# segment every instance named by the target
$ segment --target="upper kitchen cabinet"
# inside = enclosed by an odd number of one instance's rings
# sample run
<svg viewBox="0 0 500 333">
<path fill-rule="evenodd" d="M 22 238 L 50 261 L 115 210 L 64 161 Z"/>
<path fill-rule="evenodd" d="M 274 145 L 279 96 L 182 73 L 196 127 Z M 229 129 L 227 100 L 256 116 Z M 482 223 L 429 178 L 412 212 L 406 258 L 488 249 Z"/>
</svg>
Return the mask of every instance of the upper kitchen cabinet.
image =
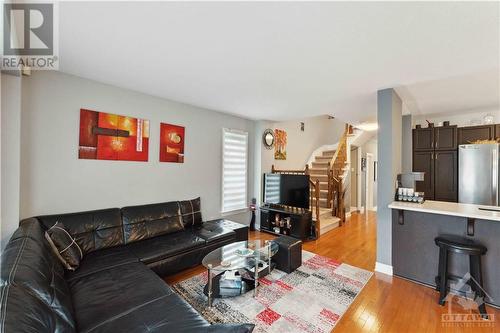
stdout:
<svg viewBox="0 0 500 333">
<path fill-rule="evenodd" d="M 498 140 L 500 137 L 500 124 L 497 124 L 496 127 L 495 133 L 496 132 L 495 136 Z"/>
<path fill-rule="evenodd" d="M 468 144 L 474 142 L 478 140 L 491 140 L 495 139 L 495 125 L 483 125 L 479 126 L 462 127 L 458 129 L 458 144 Z"/>
<path fill-rule="evenodd" d="M 441 127 L 434 127 L 434 137 L 435 147 L 434 145 L 435 150 L 454 150 L 458 148 L 457 141 L 457 126 L 445 126 Z"/>
<path fill-rule="evenodd" d="M 413 147 L 414 151 L 444 150 L 452 150 L 457 149 L 457 126 L 442 126 L 440 127 L 417 128 L 413 130 Z"/>
<path fill-rule="evenodd" d="M 417 128 L 413 130 L 413 147 L 414 151 L 424 151 L 431 150 L 433 149 L 434 141 L 434 131 L 432 127 L 427 127 L 429 128 Z"/>
</svg>

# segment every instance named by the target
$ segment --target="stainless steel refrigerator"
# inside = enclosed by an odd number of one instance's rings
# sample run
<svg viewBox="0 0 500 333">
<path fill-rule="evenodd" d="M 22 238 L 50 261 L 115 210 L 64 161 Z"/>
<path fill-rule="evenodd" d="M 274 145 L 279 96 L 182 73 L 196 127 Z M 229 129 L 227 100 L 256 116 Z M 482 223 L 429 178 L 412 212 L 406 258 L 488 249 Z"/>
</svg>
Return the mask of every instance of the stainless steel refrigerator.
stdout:
<svg viewBox="0 0 500 333">
<path fill-rule="evenodd" d="M 500 144 L 470 144 L 459 146 L 459 203 L 469 203 L 483 205 L 500 206 L 499 197 L 499 168 Z"/>
</svg>

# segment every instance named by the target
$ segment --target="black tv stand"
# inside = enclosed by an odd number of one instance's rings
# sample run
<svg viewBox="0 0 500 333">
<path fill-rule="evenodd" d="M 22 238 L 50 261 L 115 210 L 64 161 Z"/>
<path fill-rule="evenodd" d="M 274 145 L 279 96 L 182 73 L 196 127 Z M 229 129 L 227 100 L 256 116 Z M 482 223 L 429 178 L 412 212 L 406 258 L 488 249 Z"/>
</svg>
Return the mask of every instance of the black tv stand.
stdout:
<svg viewBox="0 0 500 333">
<path fill-rule="evenodd" d="M 260 207 L 260 230 L 277 235 L 288 235 L 303 240 L 310 239 L 313 235 L 311 234 L 312 228 L 312 213 L 309 209 L 272 204 L 266 204 Z M 279 222 L 289 220 L 289 224 Z"/>
</svg>

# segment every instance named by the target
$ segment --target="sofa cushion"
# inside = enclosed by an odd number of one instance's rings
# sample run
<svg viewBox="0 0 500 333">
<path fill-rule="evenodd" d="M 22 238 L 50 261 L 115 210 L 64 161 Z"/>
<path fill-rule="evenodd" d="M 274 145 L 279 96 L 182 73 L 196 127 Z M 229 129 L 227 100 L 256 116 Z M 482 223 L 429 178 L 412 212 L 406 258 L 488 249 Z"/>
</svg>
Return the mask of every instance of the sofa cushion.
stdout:
<svg viewBox="0 0 500 333">
<path fill-rule="evenodd" d="M 202 316 L 180 297 L 176 294 L 158 296 L 151 301 L 135 307 L 133 311 L 125 312 L 107 321 L 95 326 L 88 331 L 93 333 L 100 332 L 117 332 L 140 333 L 146 332 L 169 333 L 179 333 L 183 332 L 202 333 L 211 326 Z"/>
<path fill-rule="evenodd" d="M 137 262 L 122 265 L 74 279 L 69 282 L 73 297 L 77 327 L 79 332 L 88 332 L 93 330 L 97 327 L 136 310 L 146 305 L 173 293 L 168 285 L 142 263 Z M 164 314 L 169 310 L 163 309 Z"/>
<path fill-rule="evenodd" d="M 57 222 L 62 223 L 72 236 L 76 239 L 78 244 L 85 254 L 101 249 L 122 245 L 124 244 L 122 225 L 120 211 L 117 207 L 112 209 L 108 209 L 57 215 L 50 215 L 37 217 L 47 229 L 54 225 Z"/>
<path fill-rule="evenodd" d="M 70 333 L 75 332 L 75 328 L 44 302 L 36 296 L 32 294 L 30 290 L 14 285 L 2 285 L 0 288 L 0 332 L 7 332 L 40 333 L 52 333 L 56 332 L 65 333 Z"/>
<path fill-rule="evenodd" d="M 182 231 L 171 234 L 156 237 L 130 244 L 129 247 L 130 251 L 136 255 L 141 261 L 147 264 L 185 252 L 205 246 L 205 241 L 201 238 L 188 231 Z"/>
<path fill-rule="evenodd" d="M 236 234 L 235 241 L 244 241 L 248 240 L 248 233 L 249 227 L 246 225 L 225 219 L 218 219 L 214 220 L 206 221 L 202 225 L 207 226 L 217 225 L 226 229 L 228 229 L 233 230 Z"/>
<path fill-rule="evenodd" d="M 193 229 L 193 233 L 199 237 L 203 239 L 208 243 L 217 242 L 227 239 L 236 237 L 236 233 L 232 230 L 217 224 L 206 224 L 208 225 L 203 224 Z"/>
<path fill-rule="evenodd" d="M 95 251 L 85 256 L 77 270 L 72 272 L 66 272 L 67 282 L 84 276 L 120 266 L 128 263 L 139 262 L 138 257 L 133 254 L 126 246 L 119 246 L 121 247 L 116 247 Z"/>
<path fill-rule="evenodd" d="M 123 224 L 125 243 L 130 243 L 162 235 L 176 232 L 184 229 L 181 219 L 179 206 L 178 202 L 167 202 L 163 203 L 125 207 L 121 209 Z"/>
<path fill-rule="evenodd" d="M 181 209 L 182 220 L 184 227 L 187 228 L 192 226 L 196 226 L 202 224 L 201 205 L 201 201 L 200 197 L 190 200 L 179 201 L 180 211 Z"/>
<path fill-rule="evenodd" d="M 45 233 L 45 237 L 53 253 L 61 262 L 66 269 L 73 271 L 77 269 L 80 264 L 81 259 L 83 259 L 83 253 L 81 249 L 74 238 L 71 236 L 62 223 L 56 222 L 56 224 L 49 228 Z"/>
<path fill-rule="evenodd" d="M 14 285 L 24 289 L 30 294 L 37 298 L 49 308 L 57 314 L 58 318 L 67 322 L 68 326 L 74 327 L 74 314 L 70 290 L 65 280 L 63 267 L 56 257 L 52 253 L 44 236 L 44 232 L 36 219 L 29 219 L 21 222 L 19 228 L 14 234 L 6 246 L 2 254 L 0 264 L 1 268 L 0 273 L 0 280 L 2 286 Z"/>
</svg>

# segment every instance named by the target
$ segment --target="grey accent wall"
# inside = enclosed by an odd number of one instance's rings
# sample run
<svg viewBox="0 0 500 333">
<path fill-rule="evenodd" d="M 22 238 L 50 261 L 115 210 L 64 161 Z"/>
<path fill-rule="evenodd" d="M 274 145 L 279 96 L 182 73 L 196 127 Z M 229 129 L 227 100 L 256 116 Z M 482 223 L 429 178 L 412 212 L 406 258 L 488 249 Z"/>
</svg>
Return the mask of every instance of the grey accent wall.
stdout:
<svg viewBox="0 0 500 333">
<path fill-rule="evenodd" d="M 377 91 L 377 114 L 379 127 L 378 134 L 378 199 L 377 222 L 377 262 L 392 266 L 392 212 L 387 206 L 393 201 L 397 174 L 401 172 L 401 148 L 402 126 L 402 101 L 393 89 L 388 89 Z"/>
<path fill-rule="evenodd" d="M 1 168 L 1 175 L 0 179 L 1 187 L 1 204 L 0 209 L 1 213 L 0 230 L 0 247 L 2 251 L 6 243 L 18 225 L 19 219 L 20 185 L 20 144 L 21 122 L 21 98 L 22 92 L 21 88 L 22 78 L 19 76 L 7 75 L 2 73 L 1 76 Z"/>
<path fill-rule="evenodd" d="M 412 115 L 406 115 L 402 117 L 402 172 L 407 173 L 412 172 L 412 157 L 413 159 L 412 152 Z"/>
<path fill-rule="evenodd" d="M 254 158 L 254 121 L 163 99 L 57 72 L 37 71 L 23 82 L 21 197 L 21 218 L 35 215 L 70 212 L 111 207 L 118 207 L 192 198 L 201 196 L 203 218 L 208 219 L 221 217 L 222 141 L 222 127 L 249 131 L 249 160 L 248 199 L 252 197 L 254 183 L 252 162 Z M 149 162 L 78 160 L 79 116 L 80 108 L 150 119 Z M 186 131 L 185 150 L 185 163 L 159 163 L 159 134 L 160 122 L 185 126 Z M 250 214 L 246 212 L 228 217 L 240 222 L 249 223 Z"/>
</svg>

